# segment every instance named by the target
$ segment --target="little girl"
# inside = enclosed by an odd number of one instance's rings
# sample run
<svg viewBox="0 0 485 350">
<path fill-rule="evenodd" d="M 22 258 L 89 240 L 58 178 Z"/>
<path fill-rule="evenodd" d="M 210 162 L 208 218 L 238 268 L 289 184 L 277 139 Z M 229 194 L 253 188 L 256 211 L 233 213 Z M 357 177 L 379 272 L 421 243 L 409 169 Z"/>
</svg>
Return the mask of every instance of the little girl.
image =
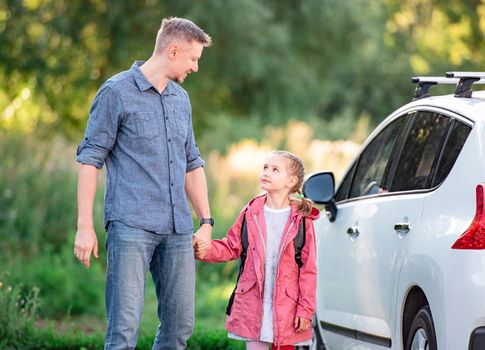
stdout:
<svg viewBox="0 0 485 350">
<path fill-rule="evenodd" d="M 223 262 L 240 258 L 242 252 L 241 233 L 242 226 L 246 224 L 248 243 L 247 254 L 244 265 L 235 290 L 235 296 L 226 321 L 229 337 L 234 339 L 245 340 L 247 349 L 252 350 L 267 350 L 272 343 L 274 349 L 294 349 L 294 345 L 310 345 L 312 336 L 311 323 L 315 308 L 316 280 L 316 248 L 313 222 L 319 215 L 319 211 L 313 207 L 309 200 L 302 198 L 301 188 L 304 177 L 304 168 L 301 160 L 294 154 L 284 151 L 273 151 L 268 157 L 260 176 L 261 187 L 266 193 L 251 200 L 241 211 L 236 222 L 230 229 L 224 239 L 213 240 L 209 243 L 197 242 L 195 248 L 196 259 L 208 262 Z M 294 240 L 298 233 L 300 223 L 304 223 L 305 242 L 301 252 L 301 268 L 296 262 Z M 298 194 L 296 198 L 289 195 Z"/>
</svg>

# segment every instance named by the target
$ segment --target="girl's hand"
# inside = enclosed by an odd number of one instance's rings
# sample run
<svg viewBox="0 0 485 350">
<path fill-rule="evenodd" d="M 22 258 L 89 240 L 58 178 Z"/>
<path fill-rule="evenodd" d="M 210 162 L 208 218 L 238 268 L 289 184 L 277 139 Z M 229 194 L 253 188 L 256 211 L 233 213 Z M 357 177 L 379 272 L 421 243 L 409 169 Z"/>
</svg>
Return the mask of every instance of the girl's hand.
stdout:
<svg viewBox="0 0 485 350">
<path fill-rule="evenodd" d="M 303 332 L 307 330 L 311 327 L 312 321 L 309 319 L 308 319 L 301 317 L 295 317 L 294 323 L 294 327 L 295 327 L 297 333 L 299 333 Z"/>
<path fill-rule="evenodd" d="M 211 244 L 212 226 L 205 224 L 200 227 L 198 231 L 194 234 L 193 239 L 193 244 L 195 256 L 198 259 L 203 259 L 207 253 L 209 249 Z"/>
<path fill-rule="evenodd" d="M 209 242 L 203 241 L 197 237 L 195 237 L 194 242 L 194 254 L 196 259 L 203 259 L 206 255 L 210 247 L 211 244 L 209 240 Z"/>
</svg>

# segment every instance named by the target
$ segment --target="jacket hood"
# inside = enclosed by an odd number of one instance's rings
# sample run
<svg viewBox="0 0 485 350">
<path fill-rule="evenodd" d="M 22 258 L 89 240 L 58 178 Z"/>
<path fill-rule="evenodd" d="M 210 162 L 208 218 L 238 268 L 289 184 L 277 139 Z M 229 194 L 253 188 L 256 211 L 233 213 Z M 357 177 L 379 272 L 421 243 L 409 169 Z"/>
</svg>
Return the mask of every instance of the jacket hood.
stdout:
<svg viewBox="0 0 485 350">
<path fill-rule="evenodd" d="M 252 200 L 248 202 L 247 206 L 249 211 L 253 214 L 257 214 L 263 210 L 266 201 L 267 195 L 266 193 L 252 199 Z M 309 219 L 314 220 L 318 219 L 320 215 L 320 211 L 315 207 L 313 207 L 310 214 L 304 217 Z M 290 204 L 292 208 L 291 213 L 292 211 L 292 216 L 297 217 L 303 217 L 303 213 L 297 211 L 297 205 L 293 202 Z"/>
</svg>

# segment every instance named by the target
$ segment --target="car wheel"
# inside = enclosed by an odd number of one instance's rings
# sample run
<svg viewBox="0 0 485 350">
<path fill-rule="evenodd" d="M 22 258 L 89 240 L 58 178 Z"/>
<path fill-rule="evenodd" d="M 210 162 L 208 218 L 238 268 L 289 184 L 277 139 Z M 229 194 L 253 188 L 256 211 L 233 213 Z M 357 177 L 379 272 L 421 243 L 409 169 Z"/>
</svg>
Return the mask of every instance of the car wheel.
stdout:
<svg viewBox="0 0 485 350">
<path fill-rule="evenodd" d="M 312 345 L 310 346 L 295 346 L 295 350 L 326 350 L 326 348 L 324 344 L 317 326 L 316 322 L 316 317 L 313 317 L 313 322 Z"/>
<path fill-rule="evenodd" d="M 412 322 L 409 333 L 407 339 L 406 346 L 406 350 L 437 350 L 436 337 L 433 321 L 431 313 L 429 306 L 426 305 L 418 311 Z"/>
</svg>

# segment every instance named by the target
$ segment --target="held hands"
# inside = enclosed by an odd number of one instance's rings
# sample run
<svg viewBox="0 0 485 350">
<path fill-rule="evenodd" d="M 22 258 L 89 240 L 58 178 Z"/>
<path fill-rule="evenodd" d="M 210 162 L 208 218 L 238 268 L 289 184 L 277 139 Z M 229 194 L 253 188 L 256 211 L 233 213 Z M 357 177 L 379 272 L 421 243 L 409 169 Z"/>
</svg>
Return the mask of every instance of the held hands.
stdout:
<svg viewBox="0 0 485 350">
<path fill-rule="evenodd" d="M 88 229 L 84 228 L 84 229 L 79 228 L 76 234 L 74 245 L 74 254 L 80 262 L 88 268 L 90 267 L 90 258 L 92 252 L 94 256 L 98 260 L 98 243 L 97 239 L 96 234 L 93 228 Z"/>
<path fill-rule="evenodd" d="M 203 259 L 207 253 L 210 248 L 211 242 L 212 226 L 206 224 L 202 225 L 193 237 L 193 244 L 195 257 L 198 259 Z"/>
<path fill-rule="evenodd" d="M 307 330 L 311 327 L 312 323 L 313 322 L 309 319 L 308 319 L 301 317 L 295 317 L 294 324 L 294 328 L 295 328 L 297 333 L 299 333 L 303 332 Z"/>
</svg>

